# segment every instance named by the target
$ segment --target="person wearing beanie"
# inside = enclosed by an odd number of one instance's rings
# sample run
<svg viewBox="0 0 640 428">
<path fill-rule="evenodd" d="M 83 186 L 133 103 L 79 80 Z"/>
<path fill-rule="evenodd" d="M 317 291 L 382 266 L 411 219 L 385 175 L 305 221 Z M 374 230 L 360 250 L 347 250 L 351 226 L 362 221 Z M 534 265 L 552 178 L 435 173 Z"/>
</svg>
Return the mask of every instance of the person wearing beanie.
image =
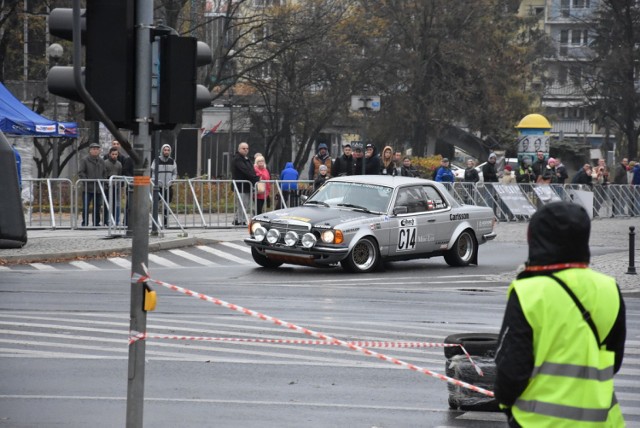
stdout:
<svg viewBox="0 0 640 428">
<path fill-rule="evenodd" d="M 488 158 L 488 162 L 483 165 L 482 169 L 483 177 L 483 181 L 489 183 L 495 183 L 499 182 L 496 167 L 497 156 L 495 153 L 491 153 Z"/>
<path fill-rule="evenodd" d="M 508 298 L 496 353 L 495 397 L 507 414 L 510 427 L 546 426 L 563 427 L 586 426 L 617 427 L 624 426 L 623 417 L 614 393 L 614 374 L 620 370 L 624 353 L 626 333 L 625 304 L 615 279 L 589 268 L 590 256 L 589 241 L 591 221 L 584 207 L 568 202 L 555 202 L 544 206 L 531 217 L 527 233 L 529 250 L 526 265 L 508 289 Z"/>
<path fill-rule="evenodd" d="M 547 165 L 542 172 L 542 174 L 537 177 L 537 184 L 550 184 L 557 183 L 557 179 L 558 179 L 555 166 L 556 162 L 554 158 L 550 157 L 547 161 Z"/>
<path fill-rule="evenodd" d="M 159 191 L 166 203 L 162 203 L 163 210 L 163 223 L 165 227 L 168 225 L 168 205 L 172 199 L 172 182 L 177 179 L 177 164 L 174 159 L 170 156 L 172 151 L 170 144 L 164 144 L 161 149 L 160 156 L 153 161 L 151 165 L 151 174 L 152 184 L 159 186 Z"/>
<path fill-rule="evenodd" d="M 378 154 L 377 153 L 377 149 L 373 143 L 367 143 L 365 149 L 364 161 L 365 163 L 365 174 L 370 175 L 379 175 L 381 171 L 381 167 L 382 163 Z"/>
<path fill-rule="evenodd" d="M 314 191 L 320 188 L 330 177 L 328 173 L 328 168 L 324 165 L 320 165 L 319 170 L 318 177 L 314 180 L 313 189 Z"/>
<path fill-rule="evenodd" d="M 315 180 L 318 176 L 320 164 L 327 166 L 328 170 L 331 171 L 332 165 L 332 159 L 329 154 L 327 145 L 324 143 L 320 143 L 317 147 L 317 153 L 312 159 L 310 163 L 308 175 L 308 180 Z"/>
<path fill-rule="evenodd" d="M 516 184 L 516 178 L 512 171 L 512 167 L 510 165 L 506 165 L 504 169 L 503 175 L 501 179 L 501 183 L 504 184 Z"/>
</svg>

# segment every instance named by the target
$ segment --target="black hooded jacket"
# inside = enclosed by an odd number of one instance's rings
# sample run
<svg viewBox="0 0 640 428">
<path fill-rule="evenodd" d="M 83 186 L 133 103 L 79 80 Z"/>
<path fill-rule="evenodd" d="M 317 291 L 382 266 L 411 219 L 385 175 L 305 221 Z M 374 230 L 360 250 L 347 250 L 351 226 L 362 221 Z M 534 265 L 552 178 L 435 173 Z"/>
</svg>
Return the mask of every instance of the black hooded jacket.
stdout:
<svg viewBox="0 0 640 428">
<path fill-rule="evenodd" d="M 578 205 L 565 202 L 550 203 L 540 209 L 531 219 L 528 232 L 529 250 L 528 266 L 546 266 L 564 263 L 588 263 L 590 259 L 589 240 L 591 222 L 586 211 Z M 524 314 L 516 292 L 511 292 L 506 307 L 496 358 L 497 370 L 496 374 L 495 395 L 500 403 L 511 406 L 527 387 L 534 367 L 533 331 Z M 620 294 L 620 309 L 614 325 L 608 336 L 602 342 L 608 350 L 615 352 L 614 372 L 618 371 L 622 363 L 626 333 L 624 300 Z M 550 274 L 559 271 L 550 269 L 542 271 L 524 271 L 518 275 L 518 279 Z M 510 420 L 510 426 L 518 426 L 514 421 Z"/>
</svg>

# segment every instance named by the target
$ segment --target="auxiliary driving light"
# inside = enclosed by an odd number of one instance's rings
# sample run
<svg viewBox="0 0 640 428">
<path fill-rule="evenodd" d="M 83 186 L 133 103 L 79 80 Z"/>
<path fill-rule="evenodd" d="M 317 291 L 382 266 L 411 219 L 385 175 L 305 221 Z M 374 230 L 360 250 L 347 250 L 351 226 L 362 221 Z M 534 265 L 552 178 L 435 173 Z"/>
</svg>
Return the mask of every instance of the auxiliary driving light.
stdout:
<svg viewBox="0 0 640 428">
<path fill-rule="evenodd" d="M 285 246 L 286 245 L 291 247 L 296 244 L 299 238 L 298 234 L 294 231 L 289 231 L 285 234 L 284 239 Z"/>
<path fill-rule="evenodd" d="M 260 222 L 252 222 L 250 226 L 251 232 L 255 234 L 255 233 L 257 229 L 262 227 L 262 226 Z"/>
<path fill-rule="evenodd" d="M 255 239 L 259 241 L 263 241 L 265 238 L 267 234 L 267 230 L 265 228 L 261 227 L 258 227 L 253 230 L 254 236 Z"/>
<path fill-rule="evenodd" d="M 277 243 L 280 238 L 280 234 L 279 230 L 275 229 L 270 229 L 267 233 L 266 237 L 267 241 L 271 244 L 273 244 Z"/>
<path fill-rule="evenodd" d="M 305 233 L 302 238 L 301 242 L 304 248 L 311 248 L 316 244 L 317 240 L 315 236 L 311 233 Z"/>
</svg>

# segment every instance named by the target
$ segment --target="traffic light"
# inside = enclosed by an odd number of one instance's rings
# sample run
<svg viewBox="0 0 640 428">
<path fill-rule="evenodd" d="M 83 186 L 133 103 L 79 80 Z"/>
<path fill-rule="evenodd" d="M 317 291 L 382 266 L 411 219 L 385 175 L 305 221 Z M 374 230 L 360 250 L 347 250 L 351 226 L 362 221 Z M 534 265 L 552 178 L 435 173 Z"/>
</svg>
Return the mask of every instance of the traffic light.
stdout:
<svg viewBox="0 0 640 428">
<path fill-rule="evenodd" d="M 193 37 L 183 37 L 173 34 L 165 34 L 158 37 L 158 57 L 159 63 L 157 68 L 158 74 L 158 111 L 156 123 L 160 124 L 160 127 L 173 127 L 179 123 L 195 123 L 197 110 L 207 107 L 211 102 L 211 95 L 207 88 L 197 84 L 197 67 L 211 63 L 212 57 L 209 46 Z"/>
<path fill-rule="evenodd" d="M 135 94 L 136 69 L 135 0 L 91 0 L 82 12 L 82 39 L 85 49 L 84 83 L 87 91 L 117 127 L 137 131 Z M 153 128 L 172 128 L 179 123 L 195 123 L 196 110 L 209 106 L 211 102 L 210 92 L 203 86 L 196 84 L 198 66 L 209 64 L 212 60 L 211 49 L 205 44 L 192 37 L 181 37 L 166 27 L 157 27 L 152 30 L 154 49 L 152 85 L 152 102 Z M 84 102 L 74 84 L 73 67 L 56 67 L 51 69 L 47 77 L 48 88 L 51 93 L 79 102 Z M 50 34 L 72 41 L 73 9 L 56 8 L 51 11 L 49 19 Z M 102 120 L 88 105 L 85 109 L 85 120 Z"/>
<path fill-rule="evenodd" d="M 86 9 L 81 11 L 82 41 L 85 48 L 85 66 L 83 74 L 86 89 L 106 114 L 118 127 L 136 130 L 134 85 L 135 81 L 135 35 L 134 30 L 135 2 L 130 0 L 92 0 Z M 55 66 L 49 72 L 47 78 L 48 89 L 51 93 L 79 102 L 83 102 L 75 85 L 72 67 Z M 68 40 L 72 40 L 73 10 L 66 8 L 56 8 L 51 11 L 49 18 L 49 30 L 52 35 Z M 92 109 L 85 107 L 85 120 L 101 120 Z"/>
</svg>

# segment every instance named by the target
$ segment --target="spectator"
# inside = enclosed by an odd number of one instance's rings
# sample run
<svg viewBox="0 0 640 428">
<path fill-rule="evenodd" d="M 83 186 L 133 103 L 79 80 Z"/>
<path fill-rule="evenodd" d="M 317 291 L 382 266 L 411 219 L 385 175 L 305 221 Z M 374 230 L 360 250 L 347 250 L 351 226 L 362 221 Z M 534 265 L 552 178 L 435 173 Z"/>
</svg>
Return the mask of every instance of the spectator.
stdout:
<svg viewBox="0 0 640 428">
<path fill-rule="evenodd" d="M 598 164 L 592 172 L 592 181 L 594 185 L 593 192 L 594 190 L 594 217 L 599 217 L 601 206 L 605 203 L 606 205 L 607 194 L 606 187 L 609 183 L 609 172 L 604 159 L 599 159 Z"/>
<path fill-rule="evenodd" d="M 532 165 L 532 169 L 534 174 L 534 182 L 538 182 L 538 177 L 542 176 L 543 173 L 547 165 L 547 161 L 545 159 L 545 155 L 543 151 L 539 150 L 536 153 L 537 158 Z"/>
<path fill-rule="evenodd" d="M 128 177 L 133 177 L 134 173 L 134 161 L 131 157 L 124 153 L 120 143 L 118 140 L 113 140 L 111 148 L 116 147 L 118 150 L 118 160 L 122 166 L 122 170 L 120 175 Z M 127 225 L 128 223 L 129 209 L 130 209 L 129 204 L 130 197 L 128 189 L 129 189 L 129 185 L 124 187 L 126 194 L 126 200 L 125 215 L 124 224 Z M 108 158 L 109 154 L 107 153 L 104 157 L 105 162 Z M 119 192 L 122 193 L 123 186 L 119 186 Z"/>
<path fill-rule="evenodd" d="M 12 147 L 14 154 L 16 165 L 18 178 L 19 190 L 21 193 L 22 189 L 21 166 L 21 156 L 17 148 L 15 142 L 14 144 L 13 142 Z"/>
<path fill-rule="evenodd" d="M 627 180 L 628 184 L 633 184 L 633 172 L 634 168 L 637 163 L 638 162 L 631 160 L 633 161 L 629 161 L 627 175 Z"/>
<path fill-rule="evenodd" d="M 528 226 L 529 256 L 524 269 L 510 287 L 496 355 L 495 399 L 506 408 L 509 426 L 600 426 L 621 427 L 625 424 L 614 391 L 613 375 L 619 371 L 623 360 L 626 333 L 625 304 L 615 279 L 589 269 L 590 254 L 589 241 L 591 221 L 583 207 L 569 202 L 555 202 L 544 206 L 533 215 Z"/>
<path fill-rule="evenodd" d="M 556 169 L 557 183 L 563 185 L 564 185 L 566 181 L 568 178 L 568 173 L 566 168 L 562 162 L 561 158 L 556 158 Z"/>
<path fill-rule="evenodd" d="M 435 177 L 435 181 L 440 182 L 447 182 L 451 183 L 455 182 L 455 177 L 450 167 L 449 160 L 448 158 L 442 158 L 440 167 L 436 170 Z"/>
<path fill-rule="evenodd" d="M 576 184 L 585 185 L 592 187 L 592 169 L 590 164 L 584 164 L 583 166 L 577 173 L 572 180 L 572 184 Z"/>
<path fill-rule="evenodd" d="M 419 177 L 418 171 L 412 166 L 411 160 L 408 156 L 403 159 L 403 166 L 401 167 L 401 171 L 400 175 L 402 176 L 411 177 Z"/>
<path fill-rule="evenodd" d="M 466 182 L 476 183 L 480 180 L 478 171 L 475 167 L 475 161 L 472 159 L 468 159 L 467 162 L 467 166 L 464 173 L 464 177 L 463 181 Z"/>
<path fill-rule="evenodd" d="M 532 169 L 531 164 L 531 158 L 525 155 L 521 160 L 519 168 L 516 172 L 516 182 L 521 184 L 524 183 L 533 183 L 535 180 L 535 175 Z"/>
<path fill-rule="evenodd" d="M 365 174 L 370 175 L 379 175 L 381 170 L 381 162 L 380 158 L 377 153 L 375 145 L 371 143 L 367 143 L 365 151 Z"/>
<path fill-rule="evenodd" d="M 232 177 L 235 182 L 237 188 L 235 209 L 234 216 L 233 225 L 246 225 L 245 210 L 250 210 L 251 196 L 253 186 L 260 180 L 256 174 L 253 165 L 248 157 L 249 147 L 246 142 L 241 142 L 238 146 L 236 154 L 234 155 L 232 167 Z"/>
<path fill-rule="evenodd" d="M 491 153 L 488 158 L 488 162 L 484 164 L 482 168 L 483 176 L 483 181 L 487 183 L 497 183 L 498 179 L 496 167 L 496 163 L 497 157 L 495 153 Z"/>
<path fill-rule="evenodd" d="M 319 170 L 319 166 L 325 164 L 330 171 L 332 167 L 332 160 L 329 154 L 327 145 L 324 143 L 320 143 L 317 147 L 317 153 L 312 159 L 310 163 L 308 175 L 308 180 L 316 180 Z"/>
<path fill-rule="evenodd" d="M 353 175 L 353 164 L 352 149 L 350 143 L 346 143 L 342 145 L 343 150 L 343 154 L 336 159 L 332 166 L 331 175 L 333 177 Z"/>
<path fill-rule="evenodd" d="M 358 141 L 354 141 L 352 144 L 353 151 L 352 158 L 352 170 L 354 175 L 363 175 L 363 167 L 364 157 L 363 146 L 362 142 Z"/>
<path fill-rule="evenodd" d="M 555 166 L 555 159 L 551 157 L 547 160 L 547 165 L 540 175 L 537 178 L 537 184 L 551 184 L 557 182 L 557 178 Z"/>
<path fill-rule="evenodd" d="M 299 174 L 297 170 L 293 167 L 293 162 L 287 162 L 284 169 L 282 170 L 280 176 L 280 180 L 284 182 L 280 184 L 285 203 L 287 207 L 294 207 L 298 205 L 298 184 Z"/>
<path fill-rule="evenodd" d="M 389 146 L 385 146 L 382 153 L 381 164 L 381 168 L 380 175 L 387 175 L 396 176 L 397 172 L 396 166 L 393 159 L 393 149 Z"/>
<path fill-rule="evenodd" d="M 504 169 L 503 177 L 501 179 L 501 183 L 504 184 L 516 184 L 516 178 L 512 171 L 512 167 L 510 165 L 506 165 Z"/>
<path fill-rule="evenodd" d="M 628 158 L 623 158 L 615 171 L 614 180 L 614 184 L 619 185 L 624 185 L 624 187 L 620 187 L 613 189 L 612 194 L 613 215 L 624 215 L 627 208 L 626 186 L 628 182 L 627 174 L 628 170 Z"/>
<path fill-rule="evenodd" d="M 640 162 L 636 162 L 633 168 L 633 173 L 632 180 L 631 184 L 636 185 L 640 185 Z"/>
<path fill-rule="evenodd" d="M 321 187 L 330 177 L 328 174 L 328 170 L 326 166 L 327 165 L 321 165 L 319 168 L 319 172 L 318 177 L 314 180 L 313 189 L 315 191 Z"/>
<path fill-rule="evenodd" d="M 177 179 L 178 174 L 177 169 L 177 164 L 171 156 L 172 150 L 170 144 L 164 144 L 161 149 L 160 155 L 151 164 L 151 170 L 152 182 L 156 185 L 157 183 L 161 195 L 164 200 L 163 207 L 163 224 L 166 228 L 168 224 L 168 207 L 172 199 L 172 182 Z"/>
<path fill-rule="evenodd" d="M 400 175 L 403 164 L 402 152 L 400 151 L 395 151 L 393 160 L 396 168 L 396 175 Z"/>
<path fill-rule="evenodd" d="M 115 225 L 119 225 L 120 209 L 120 199 L 121 195 L 120 191 L 121 187 L 119 182 L 116 181 L 114 187 L 110 188 L 108 181 L 105 187 L 105 193 L 108 198 L 108 202 L 105 203 L 105 225 L 108 225 L 111 221 L 111 213 L 109 208 L 111 208 L 113 212 Z M 105 178 L 108 179 L 113 176 L 122 176 L 122 165 L 118 159 L 119 155 L 118 148 L 112 145 L 108 153 L 107 158 L 104 162 L 105 166 Z"/>
<path fill-rule="evenodd" d="M 265 158 L 261 155 L 255 157 L 254 170 L 260 180 L 256 184 L 256 198 L 257 202 L 256 211 L 257 214 L 262 214 L 264 208 L 265 200 L 268 200 L 270 193 L 271 184 L 267 182 L 270 181 L 270 174 L 266 165 Z"/>
<path fill-rule="evenodd" d="M 84 184 L 83 199 L 83 210 L 82 227 L 88 226 L 89 208 L 92 204 L 92 217 L 94 226 L 100 226 L 100 220 L 102 201 L 101 191 L 100 188 L 101 184 L 100 180 L 105 179 L 105 166 L 104 161 L 100 156 L 101 146 L 97 143 L 91 143 L 89 147 L 89 154 L 81 160 L 78 175 L 80 179 L 85 180 Z"/>
</svg>

